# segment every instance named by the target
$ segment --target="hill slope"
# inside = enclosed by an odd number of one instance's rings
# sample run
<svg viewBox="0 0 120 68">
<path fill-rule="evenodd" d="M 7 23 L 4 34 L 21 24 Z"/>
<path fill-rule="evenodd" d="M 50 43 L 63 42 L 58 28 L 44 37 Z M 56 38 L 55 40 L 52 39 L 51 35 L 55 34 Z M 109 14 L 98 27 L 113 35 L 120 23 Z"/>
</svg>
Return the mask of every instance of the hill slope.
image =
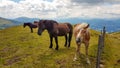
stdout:
<svg viewBox="0 0 120 68">
<path fill-rule="evenodd" d="M 89 51 L 89 56 L 91 63 L 90 65 L 86 64 L 85 55 L 84 45 L 82 45 L 81 49 L 82 57 L 77 61 L 73 61 L 74 56 L 76 48 L 76 47 L 74 36 L 72 39 L 71 46 L 69 49 L 64 47 L 64 37 L 59 37 L 59 49 L 57 52 L 55 49 L 55 42 L 53 48 L 54 49 L 49 49 L 49 36 L 46 30 L 42 35 L 43 36 L 38 36 L 37 33 L 37 29 L 34 29 L 34 33 L 30 33 L 30 29 L 28 27 L 24 28 L 21 26 L 16 26 L 14 27 L 8 28 L 0 31 L 0 58 L 0 68 L 95 68 L 96 62 L 95 64 L 96 60 L 98 38 L 99 32 L 97 32 L 93 30 L 89 31 L 91 32 L 91 37 Z M 119 47 L 120 42 L 119 42 L 120 40 L 114 37 L 108 34 L 106 36 L 106 43 L 104 50 L 105 50 L 102 57 L 104 59 L 104 63 L 105 68 L 119 68 L 120 66 L 120 50 L 119 52 L 120 45 Z"/>
<path fill-rule="evenodd" d="M 8 27 L 17 25 L 22 24 L 20 22 L 16 21 L 3 18 L 0 17 L 0 29 L 3 29 Z"/>
</svg>

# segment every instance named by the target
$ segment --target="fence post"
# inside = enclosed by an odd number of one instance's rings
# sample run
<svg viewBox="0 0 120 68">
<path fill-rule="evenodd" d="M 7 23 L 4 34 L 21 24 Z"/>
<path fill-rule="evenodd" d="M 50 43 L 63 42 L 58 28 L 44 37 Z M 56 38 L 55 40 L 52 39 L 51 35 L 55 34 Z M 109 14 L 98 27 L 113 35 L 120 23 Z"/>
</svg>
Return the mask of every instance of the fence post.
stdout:
<svg viewBox="0 0 120 68">
<path fill-rule="evenodd" d="M 106 32 L 105 27 L 103 27 L 103 48 L 104 46 L 105 36 Z"/>
<path fill-rule="evenodd" d="M 106 32 L 105 27 L 103 27 L 103 31 L 102 29 L 100 36 L 99 34 L 98 47 L 97 55 L 97 59 L 96 62 L 97 60 L 96 64 L 96 68 L 100 68 L 100 61 L 101 55 L 104 45 L 105 33 Z"/>
<path fill-rule="evenodd" d="M 97 58 L 96 68 L 100 68 L 100 62 L 101 50 L 101 45 L 102 35 L 99 35 L 98 45 Z"/>
</svg>

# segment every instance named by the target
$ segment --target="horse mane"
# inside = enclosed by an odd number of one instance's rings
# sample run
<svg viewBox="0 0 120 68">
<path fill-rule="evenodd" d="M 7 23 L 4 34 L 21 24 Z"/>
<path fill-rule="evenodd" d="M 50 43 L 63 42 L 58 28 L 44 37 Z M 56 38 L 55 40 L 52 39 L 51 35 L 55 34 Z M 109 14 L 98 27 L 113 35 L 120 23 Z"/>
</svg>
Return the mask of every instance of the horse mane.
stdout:
<svg viewBox="0 0 120 68">
<path fill-rule="evenodd" d="M 83 23 L 79 25 L 78 26 L 79 26 L 78 29 L 85 28 L 83 29 L 87 29 L 89 26 L 89 24 L 88 23 Z M 78 25 L 74 25 L 76 26 Z"/>
<path fill-rule="evenodd" d="M 31 22 L 26 22 L 23 24 L 31 24 Z"/>
<path fill-rule="evenodd" d="M 59 24 L 55 21 L 53 20 L 39 20 L 38 26 L 41 22 L 42 24 L 43 22 L 46 27 L 46 29 L 50 30 L 53 29 L 55 23 L 57 25 Z"/>
<path fill-rule="evenodd" d="M 46 23 L 57 23 L 58 24 L 56 21 L 52 20 L 39 20 L 39 22 Z"/>
<path fill-rule="evenodd" d="M 30 24 L 31 23 L 27 22 L 23 24 L 25 25 L 23 26 L 30 25 Z"/>
</svg>

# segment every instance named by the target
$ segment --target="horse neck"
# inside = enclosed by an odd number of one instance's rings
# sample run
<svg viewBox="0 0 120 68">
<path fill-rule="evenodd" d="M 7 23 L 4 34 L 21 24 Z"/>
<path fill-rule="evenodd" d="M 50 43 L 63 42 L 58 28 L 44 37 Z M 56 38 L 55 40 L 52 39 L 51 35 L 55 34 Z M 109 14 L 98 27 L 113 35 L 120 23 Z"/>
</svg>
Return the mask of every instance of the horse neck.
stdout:
<svg viewBox="0 0 120 68">
<path fill-rule="evenodd" d="M 50 24 L 45 24 L 45 30 L 46 28 L 48 32 L 53 30 L 54 28 L 54 23 L 48 23 Z"/>
<path fill-rule="evenodd" d="M 84 39 L 85 38 L 87 40 L 91 39 L 90 38 L 90 34 L 88 29 L 87 28 L 85 35 Z"/>
<path fill-rule="evenodd" d="M 26 26 L 30 26 L 32 24 L 29 23 L 27 24 L 26 25 Z"/>
</svg>

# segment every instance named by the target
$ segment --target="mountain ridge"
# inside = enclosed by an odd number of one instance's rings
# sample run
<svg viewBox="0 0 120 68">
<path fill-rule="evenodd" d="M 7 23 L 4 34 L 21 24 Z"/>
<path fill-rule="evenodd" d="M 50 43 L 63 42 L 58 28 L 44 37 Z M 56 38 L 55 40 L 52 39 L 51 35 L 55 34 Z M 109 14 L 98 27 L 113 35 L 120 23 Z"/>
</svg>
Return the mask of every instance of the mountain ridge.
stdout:
<svg viewBox="0 0 120 68">
<path fill-rule="evenodd" d="M 39 20 L 39 18 L 33 18 L 23 17 L 19 17 L 12 20 L 18 21 L 23 23 L 28 22 L 33 22 L 37 20 Z"/>
<path fill-rule="evenodd" d="M 115 32 L 120 31 L 120 24 L 119 26 L 120 22 L 120 19 L 119 18 L 113 19 L 96 19 L 98 18 L 90 19 L 76 18 L 70 18 L 60 19 L 56 18 L 51 20 L 55 20 L 60 23 L 64 22 L 68 22 L 74 25 L 75 24 L 79 23 L 86 22 L 90 24 L 90 28 L 96 30 L 101 31 L 101 30 L 105 25 L 107 32 L 112 33 L 110 32 Z M 34 18 L 22 17 L 17 17 L 19 18 L 12 19 L 8 19 L 6 20 L 12 21 L 13 25 L 12 23 L 11 26 L 18 25 L 20 25 L 26 22 L 29 22 L 34 23 L 32 22 L 37 21 L 41 20 L 38 18 Z M 6 28 L 5 24 L 4 26 L 3 24 L 2 27 Z M 5 19 L 4 17 L 3 19 Z"/>
</svg>

